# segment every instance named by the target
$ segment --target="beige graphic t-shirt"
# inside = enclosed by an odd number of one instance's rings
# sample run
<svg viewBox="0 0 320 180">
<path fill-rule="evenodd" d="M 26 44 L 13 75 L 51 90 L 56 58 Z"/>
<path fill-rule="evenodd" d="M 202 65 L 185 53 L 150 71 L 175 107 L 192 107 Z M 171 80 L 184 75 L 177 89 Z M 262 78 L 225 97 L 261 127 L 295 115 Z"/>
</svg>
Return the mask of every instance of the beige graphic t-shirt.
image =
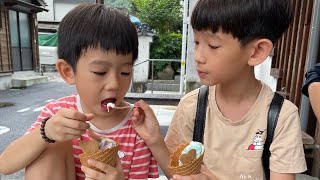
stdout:
<svg viewBox="0 0 320 180">
<path fill-rule="evenodd" d="M 274 94 L 267 85 L 263 84 L 261 91 L 255 103 L 246 115 L 240 121 L 235 123 L 224 117 L 222 113 L 218 109 L 215 98 L 215 87 L 210 87 L 209 91 L 207 112 L 204 136 L 205 155 L 203 161 L 205 166 L 209 168 L 220 180 L 264 180 L 264 174 L 261 159 L 266 136 L 268 110 Z M 306 171 L 305 159 L 301 136 L 300 121 L 297 107 L 289 101 L 285 100 L 282 107 L 274 134 L 273 142 L 270 147 L 271 154 L 270 161 L 270 169 L 275 172 L 282 173 L 298 173 Z M 179 144 L 192 141 L 198 89 L 189 93 L 181 99 L 172 121 L 165 139 L 171 153 Z"/>
</svg>

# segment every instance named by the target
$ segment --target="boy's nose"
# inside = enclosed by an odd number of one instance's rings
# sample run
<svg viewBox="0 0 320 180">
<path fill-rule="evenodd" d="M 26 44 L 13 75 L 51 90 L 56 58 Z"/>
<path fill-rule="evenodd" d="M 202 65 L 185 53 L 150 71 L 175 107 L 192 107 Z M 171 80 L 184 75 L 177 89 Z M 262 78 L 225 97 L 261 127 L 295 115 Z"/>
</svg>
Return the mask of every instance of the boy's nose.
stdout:
<svg viewBox="0 0 320 180">
<path fill-rule="evenodd" d="M 111 75 L 113 76 L 108 76 L 110 77 L 106 78 L 105 89 L 111 91 L 109 90 L 116 91 L 120 89 L 120 83 L 119 78 L 115 75 Z"/>
<path fill-rule="evenodd" d="M 204 63 L 205 62 L 205 58 L 204 58 L 200 48 L 197 48 L 194 53 L 194 59 L 196 63 Z"/>
</svg>

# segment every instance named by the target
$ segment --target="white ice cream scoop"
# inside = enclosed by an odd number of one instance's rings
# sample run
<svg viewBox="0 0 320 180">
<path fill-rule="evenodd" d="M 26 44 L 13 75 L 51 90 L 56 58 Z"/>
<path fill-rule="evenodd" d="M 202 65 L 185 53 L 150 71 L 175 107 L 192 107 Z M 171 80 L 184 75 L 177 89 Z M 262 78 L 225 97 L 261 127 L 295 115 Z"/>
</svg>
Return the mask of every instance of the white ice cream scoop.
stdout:
<svg viewBox="0 0 320 180">
<path fill-rule="evenodd" d="M 120 109 L 131 108 L 130 104 L 129 106 L 125 106 L 119 107 L 115 106 L 115 104 L 110 102 L 109 103 L 108 102 L 106 106 L 108 110 L 109 113 L 110 109 L 111 108 L 116 109 Z M 132 107 L 136 107 L 138 106 L 134 106 Z"/>
</svg>

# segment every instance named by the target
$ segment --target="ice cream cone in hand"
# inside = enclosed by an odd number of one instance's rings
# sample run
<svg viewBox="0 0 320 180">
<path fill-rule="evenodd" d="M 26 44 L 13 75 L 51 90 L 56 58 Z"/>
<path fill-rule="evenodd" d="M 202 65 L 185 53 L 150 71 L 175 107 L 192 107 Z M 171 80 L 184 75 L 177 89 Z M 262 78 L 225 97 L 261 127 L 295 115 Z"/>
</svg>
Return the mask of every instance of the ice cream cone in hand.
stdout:
<svg viewBox="0 0 320 180">
<path fill-rule="evenodd" d="M 110 139 L 106 138 L 102 138 L 100 137 L 98 138 L 91 135 L 91 137 L 95 139 L 93 139 L 86 141 L 82 140 L 81 142 L 80 140 L 80 146 L 83 151 L 83 153 L 79 155 L 80 161 L 83 166 L 86 166 L 96 170 L 101 171 L 100 170 L 96 168 L 89 165 L 88 163 L 88 159 L 93 159 L 104 163 L 109 165 L 110 166 L 115 167 L 116 165 L 117 160 L 118 156 L 118 149 L 119 143 Z M 90 132 L 90 134 L 94 133 Z"/>
<path fill-rule="evenodd" d="M 179 145 L 173 153 L 170 158 L 169 171 L 170 169 L 171 174 L 185 175 L 189 175 L 198 174 L 200 173 L 201 166 L 204 154 L 204 147 L 201 143 L 192 141 L 192 142 L 184 144 Z"/>
</svg>

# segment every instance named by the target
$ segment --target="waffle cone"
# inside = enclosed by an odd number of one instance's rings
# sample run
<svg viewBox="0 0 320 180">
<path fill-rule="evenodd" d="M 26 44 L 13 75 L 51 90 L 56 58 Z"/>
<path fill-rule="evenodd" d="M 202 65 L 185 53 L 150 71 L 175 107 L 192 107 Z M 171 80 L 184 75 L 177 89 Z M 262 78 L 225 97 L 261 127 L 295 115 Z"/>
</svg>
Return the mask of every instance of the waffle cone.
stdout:
<svg viewBox="0 0 320 180">
<path fill-rule="evenodd" d="M 183 175 L 188 175 L 199 174 L 200 172 L 202 162 L 204 154 L 204 151 L 200 157 L 187 164 L 186 164 L 179 166 L 179 158 L 182 152 L 189 144 L 190 143 L 185 143 L 187 144 L 183 144 L 179 145 L 170 157 L 170 162 L 169 169 L 172 175 L 174 174 Z"/>
<path fill-rule="evenodd" d="M 115 167 L 117 161 L 118 155 L 118 148 L 119 144 L 120 143 L 116 142 L 116 146 L 103 150 L 99 150 L 95 152 L 91 153 L 83 153 L 79 155 L 80 161 L 83 166 L 85 166 L 89 167 L 98 171 L 100 171 L 100 170 L 96 168 L 89 165 L 88 163 L 88 159 L 94 159 L 98 161 L 106 164 L 110 166 Z"/>
</svg>

